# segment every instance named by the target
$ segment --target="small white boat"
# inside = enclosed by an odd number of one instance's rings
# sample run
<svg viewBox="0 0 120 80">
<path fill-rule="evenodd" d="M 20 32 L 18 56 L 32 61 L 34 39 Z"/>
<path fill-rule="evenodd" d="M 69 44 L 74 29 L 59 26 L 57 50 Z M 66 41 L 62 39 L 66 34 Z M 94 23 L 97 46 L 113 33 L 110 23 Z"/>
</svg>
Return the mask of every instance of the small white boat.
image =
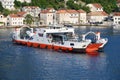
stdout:
<svg viewBox="0 0 120 80">
<path fill-rule="evenodd" d="M 103 48 L 105 44 L 106 44 L 108 40 L 103 38 L 101 40 L 100 35 L 101 34 L 96 34 L 93 32 L 96 36 L 97 41 L 94 43 L 92 43 L 91 39 L 86 39 L 85 36 L 90 33 L 92 32 L 90 32 L 88 33 L 83 35 L 83 38 L 81 40 L 77 37 L 75 36 L 74 29 L 73 27 L 66 27 L 62 25 L 52 25 L 46 28 L 37 28 L 34 32 L 34 29 L 32 28 L 26 27 L 16 28 L 14 32 L 13 33 L 13 37 L 12 35 L 13 42 L 17 43 L 18 44 L 26 45 L 30 47 L 31 46 L 35 47 L 51 49 L 59 51 L 58 50 L 66 51 L 79 52 L 93 52 L 97 51 L 101 48 Z"/>
<path fill-rule="evenodd" d="M 111 25 L 113 26 L 113 30 L 120 30 L 120 24 L 113 24 L 115 25 Z"/>
</svg>

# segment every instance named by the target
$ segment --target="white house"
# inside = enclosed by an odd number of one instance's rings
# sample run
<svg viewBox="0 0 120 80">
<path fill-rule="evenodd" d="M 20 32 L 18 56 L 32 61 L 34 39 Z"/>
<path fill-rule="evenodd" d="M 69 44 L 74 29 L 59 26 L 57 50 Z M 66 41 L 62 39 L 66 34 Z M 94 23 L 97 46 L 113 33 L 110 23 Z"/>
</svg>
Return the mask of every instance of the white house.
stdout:
<svg viewBox="0 0 120 80">
<path fill-rule="evenodd" d="M 2 26 L 6 25 L 7 19 L 3 14 L 0 14 L 0 26 Z"/>
<path fill-rule="evenodd" d="M 108 18 L 108 14 L 104 11 L 103 12 L 103 8 L 101 4 L 97 3 L 94 3 L 86 5 L 90 8 L 91 12 L 87 14 L 87 18 L 88 22 L 103 22 L 103 21 L 107 16 Z"/>
<path fill-rule="evenodd" d="M 102 8 L 101 4 L 97 3 L 94 3 L 86 5 L 89 7 L 91 12 L 98 11 L 103 11 L 103 6 Z"/>
<path fill-rule="evenodd" d="M 49 9 L 42 10 L 40 13 L 40 19 L 43 20 L 43 24 L 47 25 L 54 24 L 56 20 L 55 19 L 56 15 L 55 14 L 55 10 L 52 8 L 47 8 Z"/>
<path fill-rule="evenodd" d="M 82 10 L 77 10 L 79 14 L 78 22 L 81 24 L 85 24 L 87 21 L 87 13 L 85 11 L 81 9 Z"/>
<path fill-rule="evenodd" d="M 11 14 L 7 16 L 7 25 L 10 26 L 20 26 L 24 25 L 24 17 L 26 13 L 27 12 L 19 12 L 16 14 Z"/>
<path fill-rule="evenodd" d="M 16 0 L 19 1 L 23 3 L 24 2 L 31 3 L 31 0 Z"/>
<path fill-rule="evenodd" d="M 58 23 L 63 24 L 69 23 L 74 24 L 78 24 L 79 22 L 78 21 L 79 13 L 75 10 L 58 10 L 56 14 L 56 18 Z"/>
<path fill-rule="evenodd" d="M 79 13 L 75 10 L 67 10 L 67 11 L 69 14 L 70 19 L 69 22 L 73 24 L 78 24 L 79 22 L 78 21 Z"/>
<path fill-rule="evenodd" d="M 120 9 L 120 0 L 116 0 L 117 4 L 117 8 L 118 6 Z"/>
<path fill-rule="evenodd" d="M 114 13 L 113 14 L 113 24 L 120 24 L 120 12 L 116 12 Z"/>
<path fill-rule="evenodd" d="M 69 18 L 70 14 L 65 10 L 58 10 L 56 13 L 56 17 L 57 23 L 62 24 L 66 23 L 70 23 L 70 16 Z"/>
<path fill-rule="evenodd" d="M 88 13 L 87 18 L 89 23 L 90 22 L 103 22 L 103 21 L 107 16 L 108 18 L 108 14 L 106 12 L 102 11 L 98 11 L 96 12 L 92 12 Z"/>
<path fill-rule="evenodd" d="M 34 17 L 38 17 L 39 12 L 40 14 L 41 9 L 37 6 L 24 6 L 22 9 L 22 11 L 27 12 L 27 14 L 29 14 Z"/>
<path fill-rule="evenodd" d="M 16 9 L 14 7 L 14 0 L 0 0 L 2 4 L 3 8 L 11 10 L 12 10 Z"/>
</svg>

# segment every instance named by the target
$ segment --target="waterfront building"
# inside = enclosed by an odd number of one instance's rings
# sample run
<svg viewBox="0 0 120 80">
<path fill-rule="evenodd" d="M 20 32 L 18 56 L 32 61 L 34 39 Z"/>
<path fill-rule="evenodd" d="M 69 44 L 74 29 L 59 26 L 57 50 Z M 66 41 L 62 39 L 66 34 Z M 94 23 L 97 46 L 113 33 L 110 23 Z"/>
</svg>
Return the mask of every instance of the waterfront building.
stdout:
<svg viewBox="0 0 120 80">
<path fill-rule="evenodd" d="M 103 8 L 101 4 L 97 3 L 92 3 L 87 5 L 90 9 L 91 12 L 102 11 L 103 11 Z"/>
<path fill-rule="evenodd" d="M 117 2 L 117 7 L 119 7 L 120 9 L 120 0 L 116 0 Z"/>
<path fill-rule="evenodd" d="M 79 13 L 75 10 L 58 10 L 56 14 L 56 18 L 58 23 L 63 24 L 71 23 L 72 24 L 78 24 L 79 22 L 78 21 Z"/>
<path fill-rule="evenodd" d="M 20 26 L 24 25 L 24 18 L 26 14 L 26 12 L 19 12 L 16 14 L 11 14 L 7 16 L 7 26 Z"/>
<path fill-rule="evenodd" d="M 34 17 L 38 17 L 39 14 L 41 10 L 38 6 L 24 6 L 22 9 L 22 11 L 27 12 L 27 14 L 29 14 Z"/>
<path fill-rule="evenodd" d="M 57 23 L 62 24 L 66 23 L 70 23 L 69 19 L 70 21 L 69 13 L 65 10 L 58 10 L 56 13 L 56 17 Z"/>
<path fill-rule="evenodd" d="M 113 14 L 113 24 L 120 24 L 120 12 L 116 12 L 114 13 Z"/>
<path fill-rule="evenodd" d="M 0 0 L 0 1 L 2 4 L 3 8 L 11 10 L 12 10 L 16 9 L 14 7 L 14 0 Z"/>
<path fill-rule="evenodd" d="M 42 10 L 39 15 L 41 21 L 42 19 L 43 23 L 43 24 L 47 25 L 54 24 L 56 20 L 56 16 L 55 13 L 56 11 L 52 8 L 47 8 L 49 9 Z"/>
<path fill-rule="evenodd" d="M 0 14 L 0 26 L 2 26 L 6 25 L 7 19 L 3 14 Z"/>
<path fill-rule="evenodd" d="M 103 22 L 105 19 L 106 17 L 107 19 L 108 15 L 106 12 L 102 11 L 96 12 L 98 11 L 94 12 L 91 12 L 87 14 L 88 23 L 89 22 L 93 23 L 96 22 Z"/>
<path fill-rule="evenodd" d="M 87 16 L 86 18 L 87 14 L 84 10 L 80 9 L 82 10 L 77 10 L 79 14 L 78 22 L 81 24 L 85 24 L 87 21 Z"/>
<path fill-rule="evenodd" d="M 31 3 L 31 0 L 16 0 L 19 1 L 23 3 L 24 2 Z"/>
<path fill-rule="evenodd" d="M 79 23 L 78 20 L 79 15 L 78 11 L 74 10 L 67 10 L 67 11 L 69 14 L 69 19 L 70 17 L 69 22 L 72 24 L 78 24 Z"/>
<path fill-rule="evenodd" d="M 107 19 L 108 15 L 103 9 L 102 5 L 98 3 L 94 3 L 86 5 L 89 7 L 91 12 L 87 14 L 87 18 L 88 22 L 93 23 L 97 23 L 95 22 L 99 23 L 100 21 L 100 23 L 104 21 L 106 17 Z"/>
</svg>

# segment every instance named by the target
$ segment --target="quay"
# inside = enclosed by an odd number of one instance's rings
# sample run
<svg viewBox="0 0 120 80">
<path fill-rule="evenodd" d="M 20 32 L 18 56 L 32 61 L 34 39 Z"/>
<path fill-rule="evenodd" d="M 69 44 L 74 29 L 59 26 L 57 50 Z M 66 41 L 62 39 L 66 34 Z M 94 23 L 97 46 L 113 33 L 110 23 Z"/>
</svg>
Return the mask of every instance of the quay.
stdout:
<svg viewBox="0 0 120 80">
<path fill-rule="evenodd" d="M 92 26 L 97 27 L 97 26 L 104 27 L 112 27 L 112 25 L 106 24 L 69 24 L 72 26 L 76 28 L 83 26 L 88 26 L 88 27 Z M 15 28 L 19 28 L 23 26 L 0 26 L 0 29 L 4 29 Z M 43 25 L 35 26 L 32 25 L 28 27 L 35 28 L 41 28 L 49 26 L 47 25 Z"/>
</svg>

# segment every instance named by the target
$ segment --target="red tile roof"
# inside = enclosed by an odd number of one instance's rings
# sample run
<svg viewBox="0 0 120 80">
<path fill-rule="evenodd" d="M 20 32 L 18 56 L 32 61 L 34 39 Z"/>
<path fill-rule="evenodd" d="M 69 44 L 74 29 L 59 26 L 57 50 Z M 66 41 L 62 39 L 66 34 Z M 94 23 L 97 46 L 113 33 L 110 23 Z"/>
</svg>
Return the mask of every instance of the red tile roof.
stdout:
<svg viewBox="0 0 120 80">
<path fill-rule="evenodd" d="M 57 11 L 58 15 L 60 13 L 67 13 L 67 11 L 63 9 L 64 10 L 59 10 Z"/>
<path fill-rule="evenodd" d="M 8 16 L 16 18 L 17 17 L 21 17 L 23 16 L 19 16 L 16 14 L 11 14 Z"/>
<path fill-rule="evenodd" d="M 102 11 L 96 12 L 98 11 L 94 12 L 91 12 L 87 14 L 90 16 L 108 16 L 108 14 L 106 12 Z"/>
<path fill-rule="evenodd" d="M 120 0 L 116 0 L 118 4 L 119 2 L 120 4 Z"/>
<path fill-rule="evenodd" d="M 22 16 L 27 13 L 25 12 L 18 12 L 17 15 L 20 15 Z"/>
<path fill-rule="evenodd" d="M 41 13 L 49 13 L 49 11 L 47 10 L 42 10 Z"/>
<path fill-rule="evenodd" d="M 113 15 L 116 16 L 120 16 L 120 12 L 114 12 Z"/>
<path fill-rule="evenodd" d="M 48 8 L 46 9 L 41 11 L 41 13 L 53 13 L 54 8 L 53 10 L 53 8 Z"/>
<path fill-rule="evenodd" d="M 52 13 L 48 10 L 42 10 L 41 13 Z"/>
<path fill-rule="evenodd" d="M 64 10 L 58 10 L 57 13 L 78 13 L 78 11 L 74 10 L 68 10 L 62 9 Z"/>
<path fill-rule="evenodd" d="M 76 11 L 80 12 L 78 13 L 87 13 L 83 10 L 81 9 Z"/>
<path fill-rule="evenodd" d="M 79 13 L 75 10 L 65 10 L 69 13 Z"/>
<path fill-rule="evenodd" d="M 15 14 L 11 14 L 8 16 L 13 17 L 23 17 L 25 13 L 26 15 L 26 12 L 25 12 L 19 12 Z"/>
<path fill-rule="evenodd" d="M 92 5 L 97 8 L 102 8 L 102 5 L 98 3 L 93 3 Z"/>
</svg>

